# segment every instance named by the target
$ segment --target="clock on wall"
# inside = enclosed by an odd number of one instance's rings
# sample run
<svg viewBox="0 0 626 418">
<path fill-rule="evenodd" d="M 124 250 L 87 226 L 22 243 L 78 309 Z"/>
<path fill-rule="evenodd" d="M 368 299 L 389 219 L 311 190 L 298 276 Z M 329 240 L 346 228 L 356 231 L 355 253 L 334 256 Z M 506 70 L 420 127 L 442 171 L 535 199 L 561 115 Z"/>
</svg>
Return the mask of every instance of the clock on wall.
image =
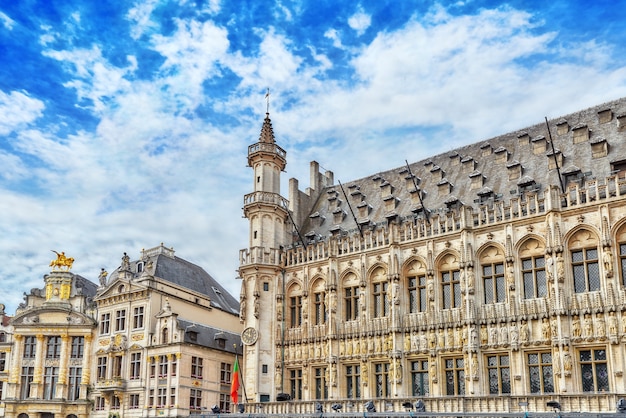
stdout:
<svg viewBox="0 0 626 418">
<path fill-rule="evenodd" d="M 258 332 L 255 328 L 251 327 L 247 327 L 242 333 L 241 336 L 242 342 L 247 345 L 251 345 L 255 343 L 257 341 L 258 337 Z"/>
</svg>

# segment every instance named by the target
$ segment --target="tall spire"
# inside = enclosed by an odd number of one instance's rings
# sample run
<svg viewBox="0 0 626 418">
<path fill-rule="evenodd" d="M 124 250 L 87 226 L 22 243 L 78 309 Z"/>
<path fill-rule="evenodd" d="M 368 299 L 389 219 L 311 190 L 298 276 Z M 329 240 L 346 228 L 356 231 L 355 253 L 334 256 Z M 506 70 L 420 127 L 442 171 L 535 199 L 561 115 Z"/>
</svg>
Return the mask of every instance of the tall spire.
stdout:
<svg viewBox="0 0 626 418">
<path fill-rule="evenodd" d="M 272 126 L 271 121 L 269 117 L 269 113 L 266 113 L 266 117 L 264 120 L 260 135 L 259 142 L 266 143 L 271 143 L 271 144 L 275 143 L 275 139 Z"/>
</svg>

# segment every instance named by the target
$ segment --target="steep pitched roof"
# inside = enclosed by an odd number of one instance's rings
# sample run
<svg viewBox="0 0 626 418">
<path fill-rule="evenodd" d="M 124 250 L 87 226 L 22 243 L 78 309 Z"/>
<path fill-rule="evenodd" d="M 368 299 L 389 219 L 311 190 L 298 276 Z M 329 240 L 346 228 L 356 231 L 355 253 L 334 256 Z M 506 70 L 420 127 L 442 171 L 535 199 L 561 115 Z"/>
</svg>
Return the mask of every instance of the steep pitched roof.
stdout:
<svg viewBox="0 0 626 418">
<path fill-rule="evenodd" d="M 385 223 L 390 217 L 411 218 L 423 207 L 430 211 L 445 211 L 450 204 L 450 197 L 454 196 L 456 204 L 478 208 L 486 199 L 507 200 L 518 197 L 525 187 L 540 191 L 550 185 L 559 186 L 560 182 L 554 164 L 555 158 L 560 159 L 559 166 L 566 169 L 575 166 L 579 171 L 563 171 L 562 175 L 580 174 L 580 182 L 611 176 L 612 163 L 626 159 L 626 97 L 554 119 L 548 132 L 545 122 L 489 139 L 481 141 L 409 164 L 410 170 L 404 166 L 373 174 L 365 178 L 343 183 L 344 194 L 339 185 L 332 185 L 325 188 L 301 224 L 299 229 L 305 234 L 323 239 L 336 231 L 354 231 L 358 225 Z M 420 201 L 411 174 L 415 177 L 421 196 Z M 485 196 L 487 188 L 493 192 Z M 356 220 L 352 217 L 350 208 L 354 213 Z M 603 155 L 605 144 L 607 152 Z"/>
</svg>

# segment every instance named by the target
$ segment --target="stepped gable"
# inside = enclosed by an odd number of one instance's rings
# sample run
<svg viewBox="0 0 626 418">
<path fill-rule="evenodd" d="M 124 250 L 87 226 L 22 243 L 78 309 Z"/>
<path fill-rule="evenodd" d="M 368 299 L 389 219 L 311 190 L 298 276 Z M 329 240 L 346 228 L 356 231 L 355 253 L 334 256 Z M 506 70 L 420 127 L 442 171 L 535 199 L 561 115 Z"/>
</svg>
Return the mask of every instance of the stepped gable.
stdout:
<svg viewBox="0 0 626 418">
<path fill-rule="evenodd" d="M 475 209 L 498 200 L 508 202 L 529 191 L 541 193 L 550 185 L 560 187 L 559 177 L 554 166 L 555 156 L 566 188 L 568 181 L 575 179 L 582 185 L 588 181 L 603 180 L 612 174 L 612 164 L 626 159 L 626 97 L 550 120 L 550 134 L 544 121 L 532 126 L 465 146 L 410 164 L 410 168 L 421 190 L 424 207 L 432 212 L 445 212 L 449 207 L 469 206 Z M 421 206 L 413 181 L 405 165 L 342 184 L 357 221 L 361 225 L 383 223 L 393 218 L 403 219 L 415 216 Z M 315 205 L 311 209 L 310 213 L 316 216 L 306 216 L 300 230 L 308 236 L 322 239 L 340 231 L 355 231 L 357 226 L 339 186 L 333 185 L 324 189 Z M 343 210 L 348 216 L 332 216 Z M 549 143 L 551 133 L 554 151 Z M 338 206 L 336 196 L 341 200 Z"/>
<path fill-rule="evenodd" d="M 241 346 L 241 338 L 239 334 L 211 327 L 195 322 L 178 318 L 178 325 L 180 329 L 185 330 L 184 343 L 196 344 L 201 346 L 236 354 L 236 347 Z"/>
</svg>

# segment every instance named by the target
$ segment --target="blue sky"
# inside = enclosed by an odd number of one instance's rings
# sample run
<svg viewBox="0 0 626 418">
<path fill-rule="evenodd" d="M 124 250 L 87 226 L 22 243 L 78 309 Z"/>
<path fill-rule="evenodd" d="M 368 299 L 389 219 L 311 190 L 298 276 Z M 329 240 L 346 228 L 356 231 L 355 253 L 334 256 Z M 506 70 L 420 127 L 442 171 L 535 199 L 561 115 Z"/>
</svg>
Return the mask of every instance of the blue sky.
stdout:
<svg viewBox="0 0 626 418">
<path fill-rule="evenodd" d="M 42 285 L 55 249 L 76 258 L 73 271 L 96 282 L 99 269 L 115 270 L 124 251 L 137 258 L 141 249 L 164 244 L 175 249 L 177 255 L 202 266 L 237 297 L 238 251 L 248 245 L 248 227 L 241 210 L 244 195 L 252 190 L 252 171 L 246 167 L 247 146 L 257 141 L 266 108 L 265 90 L 271 88 L 270 112 L 277 141 L 289 154 L 282 191 L 285 196 L 287 178 L 298 178 L 302 189 L 308 186 L 309 161 L 315 160 L 345 182 L 478 141 L 626 95 L 626 1 L 514 1 L 505 3 L 489 1 L 434 2 L 425 0 L 301 1 L 278 0 L 138 1 L 21 0 L 0 2 L 0 253 L 0 300 L 12 314 L 26 291 Z"/>
</svg>

